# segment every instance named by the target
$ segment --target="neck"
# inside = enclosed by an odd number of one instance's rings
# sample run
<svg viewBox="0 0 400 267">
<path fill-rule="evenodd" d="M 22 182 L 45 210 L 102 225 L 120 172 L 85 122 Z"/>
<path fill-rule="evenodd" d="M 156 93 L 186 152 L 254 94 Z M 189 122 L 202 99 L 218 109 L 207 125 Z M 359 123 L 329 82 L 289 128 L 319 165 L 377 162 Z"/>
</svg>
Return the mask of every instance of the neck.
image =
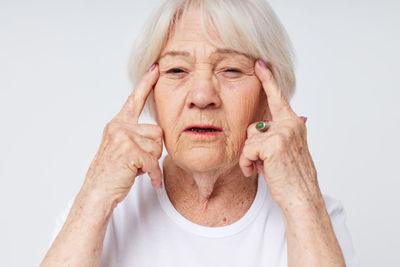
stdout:
<svg viewBox="0 0 400 267">
<path fill-rule="evenodd" d="M 250 177 L 244 177 L 238 164 L 223 171 L 191 172 L 182 168 L 175 164 L 171 158 L 167 156 L 164 161 L 163 165 L 164 171 L 164 184 L 169 197 L 172 203 L 181 214 L 184 213 L 202 214 L 203 218 L 208 215 L 215 218 L 217 213 L 225 212 L 224 220 L 220 220 L 226 223 L 226 214 L 231 213 L 231 218 L 239 219 L 249 208 L 255 197 L 257 190 L 258 177 L 256 173 Z"/>
</svg>

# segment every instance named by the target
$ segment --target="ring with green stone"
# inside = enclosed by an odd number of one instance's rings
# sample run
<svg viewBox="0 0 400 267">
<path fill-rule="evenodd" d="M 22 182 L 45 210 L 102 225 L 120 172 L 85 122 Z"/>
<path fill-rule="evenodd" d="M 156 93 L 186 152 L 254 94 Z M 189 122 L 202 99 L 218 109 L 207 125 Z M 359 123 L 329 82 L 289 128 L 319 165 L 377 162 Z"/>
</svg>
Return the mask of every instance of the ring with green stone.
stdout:
<svg viewBox="0 0 400 267">
<path fill-rule="evenodd" d="M 265 132 L 269 127 L 270 126 L 267 122 L 261 121 L 260 123 L 259 121 L 256 125 L 256 129 L 261 132 Z"/>
</svg>

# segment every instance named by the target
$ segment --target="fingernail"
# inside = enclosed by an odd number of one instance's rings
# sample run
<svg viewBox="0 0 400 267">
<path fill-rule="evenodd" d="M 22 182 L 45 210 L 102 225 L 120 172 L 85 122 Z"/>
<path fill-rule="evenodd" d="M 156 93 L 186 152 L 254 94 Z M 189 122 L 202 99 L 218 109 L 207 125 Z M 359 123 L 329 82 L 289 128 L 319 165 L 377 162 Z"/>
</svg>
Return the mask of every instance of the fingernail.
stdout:
<svg viewBox="0 0 400 267">
<path fill-rule="evenodd" d="M 163 184 L 161 180 L 159 187 L 161 189 Z"/>
<path fill-rule="evenodd" d="M 303 118 L 304 122 L 305 124 L 307 120 L 307 117 L 305 117 Z"/>
<path fill-rule="evenodd" d="M 261 65 L 259 66 L 266 67 L 266 63 L 261 59 L 258 59 L 258 63 Z"/>
<path fill-rule="evenodd" d="M 156 66 L 156 64 L 154 63 L 150 66 L 149 71 L 153 71 Z"/>
</svg>

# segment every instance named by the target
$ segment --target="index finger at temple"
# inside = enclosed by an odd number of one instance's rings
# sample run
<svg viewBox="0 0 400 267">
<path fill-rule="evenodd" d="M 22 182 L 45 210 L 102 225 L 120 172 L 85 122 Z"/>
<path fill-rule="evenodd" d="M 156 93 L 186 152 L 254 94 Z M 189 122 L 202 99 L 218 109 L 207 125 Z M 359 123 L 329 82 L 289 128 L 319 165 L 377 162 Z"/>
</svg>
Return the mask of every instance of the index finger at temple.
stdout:
<svg viewBox="0 0 400 267">
<path fill-rule="evenodd" d="M 288 103 L 287 99 L 282 90 L 277 83 L 270 69 L 266 66 L 264 62 L 258 59 L 255 68 L 255 72 L 257 76 L 260 80 L 262 84 L 264 90 L 267 96 L 269 109 L 270 109 L 273 120 L 281 119 L 291 117 L 295 114 Z"/>
<path fill-rule="evenodd" d="M 144 75 L 137 86 L 129 96 L 124 105 L 120 111 L 117 116 L 118 116 L 127 121 L 138 122 L 140 116 L 142 112 L 143 108 L 150 93 L 157 81 L 159 76 L 158 66 L 154 63 L 149 70 Z"/>
</svg>

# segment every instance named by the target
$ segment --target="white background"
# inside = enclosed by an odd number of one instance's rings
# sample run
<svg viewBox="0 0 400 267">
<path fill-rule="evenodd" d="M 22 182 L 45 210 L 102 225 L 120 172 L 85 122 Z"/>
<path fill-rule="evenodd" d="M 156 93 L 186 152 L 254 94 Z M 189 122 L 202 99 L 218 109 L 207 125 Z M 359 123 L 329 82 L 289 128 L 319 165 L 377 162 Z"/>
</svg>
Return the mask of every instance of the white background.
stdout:
<svg viewBox="0 0 400 267">
<path fill-rule="evenodd" d="M 70 198 L 79 190 L 87 170 L 99 145 L 103 127 L 118 111 L 132 89 L 128 81 L 126 71 L 127 59 L 136 34 L 157 1 L 92 1 L 84 0 L 44 1 L 0 0 L 0 180 L 1 213 L 0 246 L 2 266 L 37 266 L 45 254 L 56 217 Z M 296 114 L 307 116 L 309 146 L 318 171 L 321 191 L 343 201 L 348 216 L 347 223 L 353 238 L 354 246 L 363 266 L 399 266 L 400 236 L 399 152 L 400 148 L 399 75 L 400 49 L 400 2 L 396 0 L 363 0 L 310 1 L 270 0 L 271 4 L 287 29 L 297 52 L 297 92 L 291 103 Z"/>
</svg>

